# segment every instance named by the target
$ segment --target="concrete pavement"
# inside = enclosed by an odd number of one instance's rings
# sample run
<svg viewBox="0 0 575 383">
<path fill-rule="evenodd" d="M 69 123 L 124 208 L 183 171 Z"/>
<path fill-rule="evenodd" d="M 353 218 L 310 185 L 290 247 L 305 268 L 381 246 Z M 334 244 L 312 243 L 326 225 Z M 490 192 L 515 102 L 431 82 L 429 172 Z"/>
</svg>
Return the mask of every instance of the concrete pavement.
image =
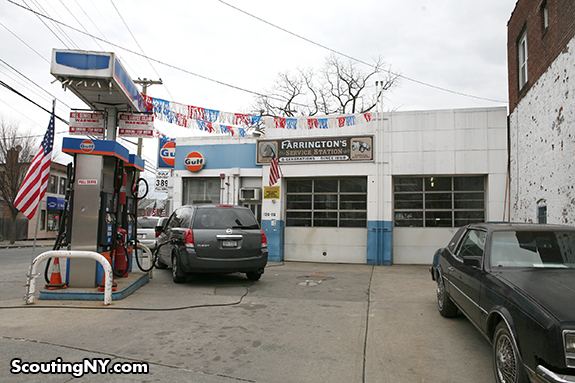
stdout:
<svg viewBox="0 0 575 383">
<path fill-rule="evenodd" d="M 153 279 L 132 295 L 105 308 L 101 302 L 55 301 L 39 301 L 32 307 L 23 306 L 24 287 L 6 286 L 0 300 L 0 369 L 3 381 L 15 382 L 34 381 L 67 382 L 76 379 L 69 374 L 50 375 L 10 374 L 12 359 L 49 362 L 59 357 L 65 362 L 82 362 L 84 358 L 148 363 L 149 375 L 87 374 L 81 379 L 98 382 L 172 381 L 177 382 L 380 382 L 493 382 L 490 345 L 463 316 L 446 320 L 436 311 L 435 284 L 430 278 L 426 266 L 379 266 L 303 263 L 269 263 L 261 280 L 253 284 L 240 274 L 198 277 L 180 285 L 171 281 L 170 270 L 153 270 Z M 29 260 L 0 269 L 0 281 L 24 280 Z"/>
</svg>

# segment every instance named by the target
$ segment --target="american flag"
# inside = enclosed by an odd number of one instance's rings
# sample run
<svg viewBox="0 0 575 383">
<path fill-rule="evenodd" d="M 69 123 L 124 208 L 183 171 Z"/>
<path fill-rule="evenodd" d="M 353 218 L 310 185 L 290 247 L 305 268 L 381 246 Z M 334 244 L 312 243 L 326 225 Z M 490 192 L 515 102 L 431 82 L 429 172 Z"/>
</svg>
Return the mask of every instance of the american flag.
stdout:
<svg viewBox="0 0 575 383">
<path fill-rule="evenodd" d="M 55 111 L 55 100 L 54 103 L 49 125 L 41 144 L 40 150 L 34 158 L 27 172 L 14 202 L 14 206 L 24 214 L 28 219 L 32 219 L 36 212 L 39 203 L 45 195 L 49 178 L 52 153 L 54 139 Z"/>
<path fill-rule="evenodd" d="M 279 161 L 275 153 L 274 151 L 270 165 L 269 184 L 269 186 L 272 186 L 279 180 L 280 176 Z"/>
<path fill-rule="evenodd" d="M 152 210 L 150 214 L 150 216 L 156 216 L 157 211 L 156 208 L 156 203 L 155 201 L 152 209 Z"/>
</svg>

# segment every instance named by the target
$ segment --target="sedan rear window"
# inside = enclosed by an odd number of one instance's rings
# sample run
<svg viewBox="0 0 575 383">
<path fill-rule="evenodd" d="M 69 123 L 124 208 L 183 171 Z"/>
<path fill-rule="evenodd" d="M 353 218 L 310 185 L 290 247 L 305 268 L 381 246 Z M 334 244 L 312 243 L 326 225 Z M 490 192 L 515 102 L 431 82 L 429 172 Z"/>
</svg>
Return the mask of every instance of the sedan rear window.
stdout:
<svg viewBox="0 0 575 383">
<path fill-rule="evenodd" d="M 491 265 L 494 267 L 516 267 L 575 268 L 575 232 L 535 231 L 503 231 L 493 233 Z"/>
<path fill-rule="evenodd" d="M 242 209 L 222 207 L 220 208 L 215 207 L 213 208 L 205 208 L 199 209 L 196 213 L 193 225 L 193 229 L 223 229 L 232 228 L 255 229 L 259 228 L 258 224 L 252 212 L 248 209 Z"/>
</svg>

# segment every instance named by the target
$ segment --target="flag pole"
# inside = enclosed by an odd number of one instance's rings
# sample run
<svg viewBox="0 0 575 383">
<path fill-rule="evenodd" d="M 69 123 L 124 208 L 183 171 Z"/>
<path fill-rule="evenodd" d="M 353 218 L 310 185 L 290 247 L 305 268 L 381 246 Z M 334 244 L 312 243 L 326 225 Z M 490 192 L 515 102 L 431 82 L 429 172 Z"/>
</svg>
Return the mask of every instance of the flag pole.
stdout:
<svg viewBox="0 0 575 383">
<path fill-rule="evenodd" d="M 37 240 L 37 236 L 39 228 L 39 222 L 41 218 L 41 204 L 40 195 L 43 193 L 38 193 L 37 200 L 36 198 L 36 203 L 39 208 L 37 208 L 35 213 L 36 219 L 33 247 L 32 250 L 32 255 L 29 268 L 28 275 L 28 280 L 26 284 L 26 294 L 24 298 L 27 306 L 28 304 L 28 300 L 30 289 L 30 285 L 31 279 L 38 277 L 32 275 L 33 262 L 35 258 L 36 254 Z M 56 99 L 53 100 L 52 116 L 51 118 L 55 115 L 55 111 Z"/>
</svg>

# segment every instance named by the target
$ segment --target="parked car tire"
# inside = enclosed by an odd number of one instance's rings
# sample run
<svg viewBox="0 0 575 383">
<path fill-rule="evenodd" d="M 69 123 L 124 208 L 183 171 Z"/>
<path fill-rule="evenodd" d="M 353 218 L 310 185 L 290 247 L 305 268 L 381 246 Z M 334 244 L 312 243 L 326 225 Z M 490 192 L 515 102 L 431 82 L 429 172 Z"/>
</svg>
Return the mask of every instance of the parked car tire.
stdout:
<svg viewBox="0 0 575 383">
<path fill-rule="evenodd" d="M 247 278 L 251 281 L 258 281 L 261 277 L 262 273 L 255 271 L 257 272 L 247 272 L 246 274 Z"/>
<path fill-rule="evenodd" d="M 526 383 L 528 382 L 526 373 L 521 361 L 515 341 L 508 328 L 505 322 L 501 321 L 496 328 L 493 340 L 493 363 L 496 381 L 498 383 Z"/>
<path fill-rule="evenodd" d="M 172 255 L 172 277 L 174 282 L 177 283 L 182 283 L 186 281 L 186 276 L 180 271 L 179 262 L 177 255 L 175 253 L 173 254 Z"/>
<path fill-rule="evenodd" d="M 457 316 L 458 309 L 446 292 L 444 283 L 442 275 L 438 275 L 437 280 L 437 297 L 438 309 L 440 313 L 443 317 L 449 318 Z"/>
</svg>

